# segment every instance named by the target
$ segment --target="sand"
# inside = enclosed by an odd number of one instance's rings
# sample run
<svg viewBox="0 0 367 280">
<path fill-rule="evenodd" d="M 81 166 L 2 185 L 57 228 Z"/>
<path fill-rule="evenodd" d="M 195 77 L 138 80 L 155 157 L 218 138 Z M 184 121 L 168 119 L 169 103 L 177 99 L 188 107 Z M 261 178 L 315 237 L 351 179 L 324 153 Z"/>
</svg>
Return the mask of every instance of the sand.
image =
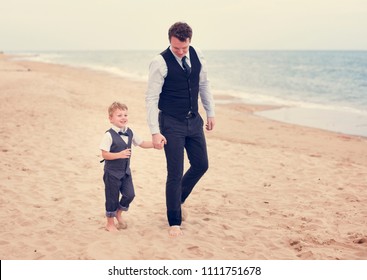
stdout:
<svg viewBox="0 0 367 280">
<path fill-rule="evenodd" d="M 164 192 L 166 169 L 164 151 L 134 147 L 131 165 L 136 192 L 136 197 L 125 217 L 129 227 L 116 233 L 105 231 L 103 169 L 98 147 L 103 134 L 109 127 L 106 109 L 114 101 L 120 101 L 129 105 L 130 127 L 144 139 L 151 140 L 146 120 L 144 96 L 146 83 L 127 80 L 123 78 L 100 72 L 57 65 L 18 60 L 14 61 L 0 53 L 0 114 L 1 119 L 0 216 L 0 260 L 76 260 L 80 259 L 181 260 L 300 260 L 367 259 L 367 139 L 273 121 L 253 115 L 253 111 L 268 109 L 264 106 L 245 104 L 216 105 L 216 130 L 206 133 L 211 167 L 194 190 L 187 202 L 188 218 L 183 224 L 183 236 L 174 239 L 168 236 Z"/>
</svg>

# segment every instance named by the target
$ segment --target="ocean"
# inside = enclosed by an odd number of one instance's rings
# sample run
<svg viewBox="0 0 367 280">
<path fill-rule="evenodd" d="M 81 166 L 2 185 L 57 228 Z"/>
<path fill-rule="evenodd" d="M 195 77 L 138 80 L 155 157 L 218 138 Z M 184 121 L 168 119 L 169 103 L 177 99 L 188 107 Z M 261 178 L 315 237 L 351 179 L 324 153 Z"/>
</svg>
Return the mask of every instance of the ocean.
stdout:
<svg viewBox="0 0 367 280">
<path fill-rule="evenodd" d="M 211 50 L 203 51 L 207 64 L 209 77 L 214 95 L 226 95 L 237 98 L 216 101 L 217 103 L 230 102 L 238 102 L 282 106 L 278 109 L 270 110 L 255 113 L 261 116 L 283 122 L 303 125 L 347 134 L 367 137 L 367 51 L 283 51 Z M 150 50 L 128 51 L 60 51 L 24 52 L 15 54 L 25 55 L 28 59 L 94 69 L 107 72 L 137 81 L 147 81 L 149 64 L 151 60 L 159 51 Z"/>
</svg>

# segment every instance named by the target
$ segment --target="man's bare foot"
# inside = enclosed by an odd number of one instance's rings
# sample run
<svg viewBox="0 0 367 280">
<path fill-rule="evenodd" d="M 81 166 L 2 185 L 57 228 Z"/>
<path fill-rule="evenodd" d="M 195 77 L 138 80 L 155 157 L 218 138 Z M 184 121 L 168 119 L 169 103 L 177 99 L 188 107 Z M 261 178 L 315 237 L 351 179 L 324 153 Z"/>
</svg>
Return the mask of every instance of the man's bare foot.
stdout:
<svg viewBox="0 0 367 280">
<path fill-rule="evenodd" d="M 172 237 L 177 237 L 183 234 L 181 229 L 180 226 L 170 226 L 169 232 L 169 236 Z"/>
<path fill-rule="evenodd" d="M 188 215 L 188 211 L 184 208 L 182 206 L 181 213 L 182 217 L 182 221 L 187 221 Z"/>
</svg>

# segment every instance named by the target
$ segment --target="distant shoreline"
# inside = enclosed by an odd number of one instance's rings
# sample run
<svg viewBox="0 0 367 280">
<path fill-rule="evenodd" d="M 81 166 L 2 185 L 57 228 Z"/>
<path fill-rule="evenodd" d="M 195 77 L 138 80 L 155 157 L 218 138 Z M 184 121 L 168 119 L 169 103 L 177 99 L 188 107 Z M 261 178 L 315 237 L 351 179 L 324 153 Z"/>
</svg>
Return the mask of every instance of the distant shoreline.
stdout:
<svg viewBox="0 0 367 280">
<path fill-rule="evenodd" d="M 213 92 L 217 106 L 234 103 L 243 104 L 256 104 L 256 106 L 263 108 L 262 112 L 256 113 L 257 115 L 277 121 L 322 129 L 335 132 L 358 136 L 367 137 L 367 110 L 365 116 L 352 112 L 341 112 L 327 108 L 308 108 L 283 104 L 277 104 L 277 105 L 261 102 L 260 103 L 242 98 L 238 93 L 234 95 L 230 92 L 214 89 Z M 40 62 L 62 65 L 84 69 L 90 69 L 107 73 L 121 77 L 116 70 L 106 69 L 79 65 L 71 65 L 67 63 L 44 61 L 41 60 Z M 33 61 L 33 60 L 18 54 L 6 54 L 9 56 L 18 59 L 23 59 Z M 137 82 L 145 83 L 147 79 L 137 79 L 124 75 L 122 77 Z M 288 52 L 285 50 L 279 50 L 279 52 Z M 316 49 L 309 52 L 316 52 Z M 39 56 L 35 52 L 34 56 Z M 303 52 L 302 50 L 294 52 Z M 146 51 L 151 52 L 151 50 Z"/>
</svg>

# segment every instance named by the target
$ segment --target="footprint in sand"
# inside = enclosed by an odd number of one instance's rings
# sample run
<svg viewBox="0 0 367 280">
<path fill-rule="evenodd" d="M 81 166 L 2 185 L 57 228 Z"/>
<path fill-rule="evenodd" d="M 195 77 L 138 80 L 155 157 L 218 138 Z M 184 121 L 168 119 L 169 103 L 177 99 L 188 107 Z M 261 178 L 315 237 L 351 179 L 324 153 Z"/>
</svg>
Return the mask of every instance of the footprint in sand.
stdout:
<svg viewBox="0 0 367 280">
<path fill-rule="evenodd" d="M 222 224 L 222 228 L 225 230 L 230 230 L 231 229 L 228 225 L 224 224 Z"/>
<path fill-rule="evenodd" d="M 357 244 L 362 244 L 367 243 L 367 238 L 363 237 L 364 238 L 359 238 L 354 240 L 353 242 Z"/>
<path fill-rule="evenodd" d="M 301 246 L 300 241 L 294 240 L 296 241 L 290 241 L 289 243 L 292 247 L 294 249 L 299 252 L 302 251 L 302 244 Z"/>
<path fill-rule="evenodd" d="M 196 245 L 188 247 L 186 248 L 197 257 L 202 257 L 209 258 L 213 256 L 213 254 L 211 253 L 207 253 L 209 252 L 205 253 L 199 246 L 194 246 Z"/>
</svg>

